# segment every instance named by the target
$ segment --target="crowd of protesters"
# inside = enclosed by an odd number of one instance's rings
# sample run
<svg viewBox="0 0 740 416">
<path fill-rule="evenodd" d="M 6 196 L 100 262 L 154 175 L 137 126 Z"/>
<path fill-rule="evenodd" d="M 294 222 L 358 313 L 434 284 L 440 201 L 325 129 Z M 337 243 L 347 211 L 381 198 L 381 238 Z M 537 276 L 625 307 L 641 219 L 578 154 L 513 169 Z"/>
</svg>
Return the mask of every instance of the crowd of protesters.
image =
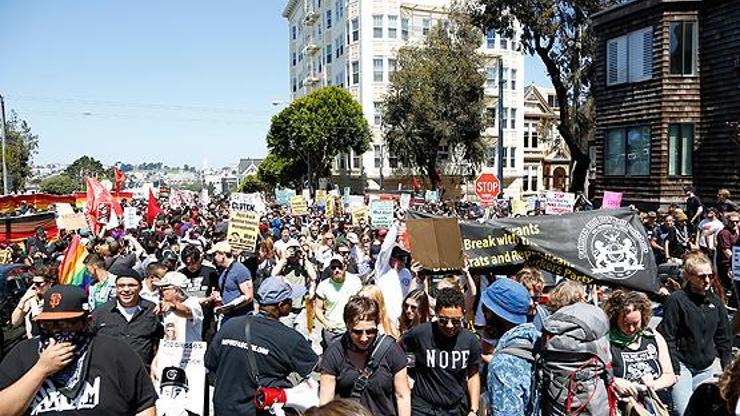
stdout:
<svg viewBox="0 0 740 416">
<path fill-rule="evenodd" d="M 735 414 L 740 390 L 740 363 L 732 357 L 733 330 L 729 315 L 736 307 L 738 281 L 732 279 L 730 259 L 738 240 L 740 215 L 727 190 L 719 190 L 717 203 L 706 207 L 689 188 L 686 204 L 673 204 L 665 210 L 641 213 L 656 260 L 664 274 L 660 297 L 622 289 L 590 287 L 527 267 L 512 275 L 472 274 L 467 269 L 440 275 L 424 269 L 412 257 L 402 238 L 404 223 L 400 209 L 393 227 L 379 229 L 341 212 L 329 218 L 321 207 L 310 207 L 307 215 L 292 216 L 288 207 L 272 204 L 262 216 L 255 253 L 234 251 L 228 240 L 229 199 L 167 206 L 151 224 L 143 220 L 136 228 L 104 227 L 99 234 L 77 233 L 89 253 L 84 262 L 92 283 L 87 290 L 57 284 L 58 267 L 75 232 L 61 230 L 57 239 L 39 230 L 23 243 L 8 246 L 8 262 L 30 265 L 29 287 L 10 317 L 11 325 L 25 327 L 27 338 L 0 363 L 0 414 L 154 415 L 157 395 L 151 380 L 158 381 L 158 347 L 161 340 L 208 343 L 205 363 L 212 392 L 208 405 L 216 415 L 263 415 L 259 402 L 277 391 L 318 381 L 317 404 L 305 414 L 350 414 L 442 416 L 478 415 L 583 414 L 608 415 L 617 408 L 664 405 L 673 415 Z M 486 212 L 473 203 L 423 204 L 416 209 L 471 220 L 509 214 L 503 205 Z M 657 327 L 652 324 L 655 303 L 661 303 L 662 319 Z M 124 200 L 124 206 L 133 204 L 143 216 L 147 206 Z"/>
</svg>

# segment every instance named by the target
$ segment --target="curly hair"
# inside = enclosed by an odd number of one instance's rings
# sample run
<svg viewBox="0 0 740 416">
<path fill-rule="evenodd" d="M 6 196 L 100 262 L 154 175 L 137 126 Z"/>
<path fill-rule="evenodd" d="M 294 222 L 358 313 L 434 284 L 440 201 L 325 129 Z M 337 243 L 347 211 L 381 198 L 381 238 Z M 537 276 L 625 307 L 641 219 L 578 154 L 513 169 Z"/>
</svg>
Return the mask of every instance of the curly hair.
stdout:
<svg viewBox="0 0 740 416">
<path fill-rule="evenodd" d="M 647 328 L 652 316 L 652 304 L 646 295 L 640 292 L 632 291 L 626 291 L 619 289 L 613 291 L 605 303 L 603 308 L 610 320 L 610 325 L 615 326 L 621 315 L 625 313 L 629 313 L 633 311 L 639 311 L 641 315 L 641 322 L 642 328 Z"/>
<path fill-rule="evenodd" d="M 453 288 L 443 288 L 438 291 L 436 299 L 435 310 L 437 312 L 444 308 L 455 308 L 460 307 L 464 313 L 465 307 L 464 297 L 462 292 Z"/>
<path fill-rule="evenodd" d="M 514 280 L 515 280 L 525 286 L 530 293 L 538 294 L 542 292 L 544 287 L 545 281 L 543 276 L 541 272 L 537 269 L 533 267 L 524 267 L 514 276 Z"/>
</svg>

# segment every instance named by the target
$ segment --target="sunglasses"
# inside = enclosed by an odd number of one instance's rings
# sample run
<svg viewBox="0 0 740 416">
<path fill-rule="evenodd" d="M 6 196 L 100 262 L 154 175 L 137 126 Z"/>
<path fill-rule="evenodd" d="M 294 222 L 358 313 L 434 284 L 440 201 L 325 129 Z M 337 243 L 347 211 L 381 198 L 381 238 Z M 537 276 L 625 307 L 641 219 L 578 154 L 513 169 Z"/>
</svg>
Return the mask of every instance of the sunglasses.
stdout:
<svg viewBox="0 0 740 416">
<path fill-rule="evenodd" d="M 44 281 L 38 282 L 34 281 L 33 283 L 32 281 L 32 285 L 38 287 L 42 287 L 46 285 L 47 283 Z"/>
<path fill-rule="evenodd" d="M 461 325 L 462 324 L 462 320 L 463 319 L 459 318 L 438 317 L 437 320 L 440 324 L 444 326 L 448 326 L 451 322 L 453 326 L 457 327 Z"/>
<path fill-rule="evenodd" d="M 339 270 L 343 269 L 343 266 L 341 265 L 334 265 L 330 266 L 331 271 L 332 270 L 336 270 L 339 269 Z"/>
<path fill-rule="evenodd" d="M 406 303 L 404 306 L 406 309 L 417 310 L 419 306 Z"/>
<path fill-rule="evenodd" d="M 366 335 L 371 336 L 376 335 L 378 332 L 378 328 L 372 328 L 368 329 L 352 329 L 350 330 L 353 335 L 358 336 Z"/>
</svg>

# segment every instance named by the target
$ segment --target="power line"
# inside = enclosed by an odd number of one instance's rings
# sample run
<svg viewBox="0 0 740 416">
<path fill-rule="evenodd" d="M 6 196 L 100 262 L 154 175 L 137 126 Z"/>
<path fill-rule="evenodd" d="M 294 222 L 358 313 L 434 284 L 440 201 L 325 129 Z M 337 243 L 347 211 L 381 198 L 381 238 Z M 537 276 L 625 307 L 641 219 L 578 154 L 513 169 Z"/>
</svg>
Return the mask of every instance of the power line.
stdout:
<svg viewBox="0 0 740 416">
<path fill-rule="evenodd" d="M 261 123 L 256 120 L 234 120 L 215 118 L 187 117 L 165 117 L 150 115 L 115 113 L 109 113 L 86 111 L 67 111 L 27 108 L 24 108 L 22 113 L 57 117 L 78 118 L 96 118 L 126 120 L 144 120 L 174 122 L 193 123 L 228 124 L 229 125 L 256 125 Z"/>
</svg>

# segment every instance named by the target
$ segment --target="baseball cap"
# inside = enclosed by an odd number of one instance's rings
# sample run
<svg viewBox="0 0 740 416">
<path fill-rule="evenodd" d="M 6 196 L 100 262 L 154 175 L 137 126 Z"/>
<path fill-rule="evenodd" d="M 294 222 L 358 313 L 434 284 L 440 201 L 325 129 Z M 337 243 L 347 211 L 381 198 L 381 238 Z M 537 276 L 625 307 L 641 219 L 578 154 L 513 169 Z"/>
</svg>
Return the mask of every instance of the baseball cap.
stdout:
<svg viewBox="0 0 740 416">
<path fill-rule="evenodd" d="M 68 285 L 59 285 L 51 288 L 47 291 L 44 297 L 43 311 L 34 319 L 39 320 L 56 320 L 77 318 L 83 316 L 90 311 L 87 295 L 83 289 L 79 287 Z"/>
<path fill-rule="evenodd" d="M 213 254 L 217 252 L 226 253 L 230 253 L 232 252 L 232 248 L 228 242 L 226 241 L 219 241 L 206 253 L 211 254 Z"/>
<path fill-rule="evenodd" d="M 335 255 L 333 256 L 332 256 L 329 262 L 330 265 L 333 262 L 339 262 L 343 265 L 345 265 L 345 261 L 342 255 Z"/>
<path fill-rule="evenodd" d="M 188 389 L 188 383 L 187 376 L 184 369 L 177 367 L 171 366 L 169 367 L 165 367 L 163 371 L 160 383 L 160 387 L 165 387 L 169 386 L 180 387 Z"/>
<path fill-rule="evenodd" d="M 161 287 L 173 286 L 181 288 L 187 288 L 190 282 L 190 280 L 182 273 L 174 271 L 171 271 L 166 273 L 158 282 L 154 282 L 154 286 Z"/>
<path fill-rule="evenodd" d="M 262 282 L 259 287 L 257 296 L 257 300 L 260 305 L 275 305 L 287 300 L 291 299 L 292 294 L 292 290 L 289 284 L 277 277 L 270 277 Z"/>
<path fill-rule="evenodd" d="M 409 256 L 410 254 L 407 250 L 397 243 L 393 248 L 391 252 L 391 258 L 401 258 Z"/>
<path fill-rule="evenodd" d="M 657 218 L 657 215 L 655 211 L 649 211 L 647 214 L 648 217 L 651 218 Z"/>
<path fill-rule="evenodd" d="M 346 238 L 346 240 L 352 243 L 353 244 L 357 244 L 359 243 L 359 239 L 356 233 L 347 233 Z"/>
<path fill-rule="evenodd" d="M 494 313 L 507 321 L 518 325 L 526 322 L 531 298 L 526 288 L 521 284 L 509 278 L 499 278 L 492 283 L 482 295 L 482 301 L 485 306 Z"/>
</svg>

